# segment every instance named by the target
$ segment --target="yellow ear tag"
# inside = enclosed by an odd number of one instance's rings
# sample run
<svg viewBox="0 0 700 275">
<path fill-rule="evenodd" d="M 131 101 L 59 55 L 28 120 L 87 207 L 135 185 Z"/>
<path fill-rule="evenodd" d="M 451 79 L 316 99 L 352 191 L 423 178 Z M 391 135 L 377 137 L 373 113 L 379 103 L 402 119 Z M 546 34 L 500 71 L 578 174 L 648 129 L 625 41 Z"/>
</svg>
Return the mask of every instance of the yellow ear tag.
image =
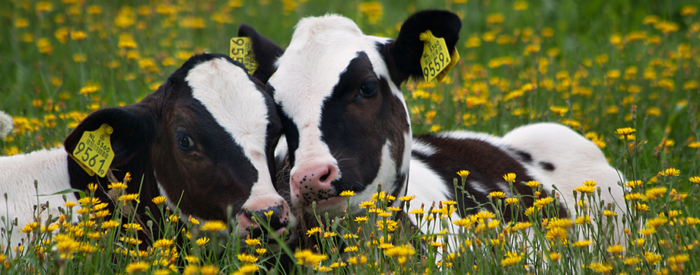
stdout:
<svg viewBox="0 0 700 275">
<path fill-rule="evenodd" d="M 72 154 L 71 157 L 92 176 L 96 174 L 101 177 L 105 176 L 114 158 L 114 153 L 111 147 L 110 136 L 113 132 L 113 128 L 106 124 L 102 124 L 100 128 L 94 131 L 85 131 L 82 136 Z"/>
<path fill-rule="evenodd" d="M 243 64 L 247 69 L 249 74 L 252 75 L 258 67 L 255 56 L 252 46 L 252 42 L 250 38 L 246 37 L 233 37 L 230 42 L 230 57 L 235 60 Z"/>
<path fill-rule="evenodd" d="M 438 81 L 442 81 L 445 76 L 451 69 L 460 57 L 456 53 L 451 58 L 449 51 L 443 38 L 436 38 L 429 29 L 428 30 L 420 34 L 419 39 L 424 42 L 424 50 L 420 61 L 425 81 L 429 82 L 437 77 Z"/>
</svg>

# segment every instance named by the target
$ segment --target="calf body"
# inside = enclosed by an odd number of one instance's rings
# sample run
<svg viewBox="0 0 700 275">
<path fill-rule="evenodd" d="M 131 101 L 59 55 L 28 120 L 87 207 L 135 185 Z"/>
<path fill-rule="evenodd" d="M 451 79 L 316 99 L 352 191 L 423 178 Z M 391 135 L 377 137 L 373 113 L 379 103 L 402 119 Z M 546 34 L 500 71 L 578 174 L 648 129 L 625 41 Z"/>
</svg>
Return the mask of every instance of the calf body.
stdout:
<svg viewBox="0 0 700 275">
<path fill-rule="evenodd" d="M 97 183 L 101 186 L 95 194 L 104 202 L 113 202 L 107 192 L 108 179 L 97 176 L 91 176 L 67 154 L 74 150 L 84 132 L 95 130 L 105 123 L 114 129 L 109 139 L 115 156 L 109 171 L 119 180 L 129 171 L 134 179 L 126 188 L 127 193 L 140 193 L 141 202 L 136 210 L 138 214 L 143 214 L 146 207 L 158 209 L 151 199 L 157 196 L 165 196 L 171 208 L 177 207 L 181 215 L 195 217 L 201 220 L 227 220 L 229 208 L 238 222 L 237 232 L 245 236 L 251 227 L 257 227 L 251 217 L 272 211 L 271 226 L 280 233 L 296 223 L 285 200 L 275 192 L 271 177 L 272 154 L 281 130 L 281 125 L 270 96 L 257 86 L 256 80 L 249 76 L 242 65 L 223 55 L 204 54 L 194 56 L 187 61 L 155 92 L 134 105 L 98 110 L 84 119 L 65 140 L 63 148 L 39 151 L 31 154 L 0 158 L 0 193 L 8 193 L 10 207 L 0 206 L 0 215 L 18 216 L 21 223 L 33 220 L 33 205 L 36 201 L 33 182 L 38 179 L 40 196 L 71 188 L 86 190 L 89 183 Z M 40 203 L 47 199 L 54 208 L 63 203 L 59 197 L 39 197 Z M 152 211 L 156 222 L 163 221 L 156 211 Z M 14 234 L 11 242 L 16 243 L 18 235 Z"/>
</svg>

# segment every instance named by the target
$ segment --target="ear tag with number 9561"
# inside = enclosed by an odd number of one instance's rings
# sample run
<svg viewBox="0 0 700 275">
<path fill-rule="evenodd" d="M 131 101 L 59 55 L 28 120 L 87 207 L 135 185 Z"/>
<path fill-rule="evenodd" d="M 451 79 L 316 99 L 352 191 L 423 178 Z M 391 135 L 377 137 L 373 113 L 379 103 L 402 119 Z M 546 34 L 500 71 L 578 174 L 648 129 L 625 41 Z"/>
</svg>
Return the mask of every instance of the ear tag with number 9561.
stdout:
<svg viewBox="0 0 700 275">
<path fill-rule="evenodd" d="M 455 48 L 451 57 L 444 39 L 435 37 L 430 30 L 428 30 L 420 34 L 419 39 L 424 42 L 424 50 L 420 61 L 425 81 L 429 82 L 436 78 L 440 83 L 454 66 L 459 59 L 459 56 Z"/>
<path fill-rule="evenodd" d="M 252 42 L 250 38 L 246 37 L 233 37 L 230 42 L 230 57 L 235 60 L 243 64 L 247 68 L 248 74 L 253 75 L 258 66 L 252 46 Z"/>
<path fill-rule="evenodd" d="M 90 176 L 99 175 L 101 178 L 105 176 L 113 160 L 115 155 L 111 146 L 110 136 L 113 132 L 113 128 L 107 124 L 102 124 L 97 130 L 91 131 L 85 131 L 74 150 L 71 156 Z"/>
</svg>

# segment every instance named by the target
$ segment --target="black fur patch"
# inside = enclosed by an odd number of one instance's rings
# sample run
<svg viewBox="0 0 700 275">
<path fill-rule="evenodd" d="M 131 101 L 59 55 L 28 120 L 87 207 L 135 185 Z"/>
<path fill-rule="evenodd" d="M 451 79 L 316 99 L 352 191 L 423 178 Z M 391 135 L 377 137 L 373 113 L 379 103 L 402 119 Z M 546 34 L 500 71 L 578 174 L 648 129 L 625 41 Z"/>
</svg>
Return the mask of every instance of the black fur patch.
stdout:
<svg viewBox="0 0 700 275">
<path fill-rule="evenodd" d="M 551 163 L 547 162 L 539 162 L 539 165 L 545 170 L 550 171 L 550 172 L 555 170 L 555 166 Z"/>
</svg>

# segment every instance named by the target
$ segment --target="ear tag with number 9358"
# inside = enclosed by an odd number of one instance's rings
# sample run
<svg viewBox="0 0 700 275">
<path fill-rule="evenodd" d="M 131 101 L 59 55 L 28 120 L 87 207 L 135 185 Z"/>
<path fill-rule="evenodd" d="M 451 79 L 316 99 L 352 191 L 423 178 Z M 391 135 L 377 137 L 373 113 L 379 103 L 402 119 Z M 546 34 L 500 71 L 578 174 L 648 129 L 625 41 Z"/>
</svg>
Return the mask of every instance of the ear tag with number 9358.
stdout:
<svg viewBox="0 0 700 275">
<path fill-rule="evenodd" d="M 424 50 L 420 60 L 422 71 L 426 82 L 430 82 L 436 77 L 438 81 L 442 81 L 459 59 L 459 55 L 455 49 L 451 57 L 444 39 L 435 37 L 430 30 L 428 30 L 420 34 L 419 39 L 424 42 Z"/>
<path fill-rule="evenodd" d="M 233 37 L 230 42 L 230 57 L 235 60 L 243 64 L 247 68 L 248 74 L 252 75 L 254 73 L 258 66 L 252 46 L 252 42 L 250 38 L 246 37 Z"/>
<path fill-rule="evenodd" d="M 111 146 L 110 136 L 113 132 L 113 128 L 107 124 L 102 124 L 97 130 L 91 131 L 85 131 L 74 150 L 71 156 L 90 176 L 99 175 L 101 178 L 105 176 L 113 160 L 115 155 Z"/>
</svg>

